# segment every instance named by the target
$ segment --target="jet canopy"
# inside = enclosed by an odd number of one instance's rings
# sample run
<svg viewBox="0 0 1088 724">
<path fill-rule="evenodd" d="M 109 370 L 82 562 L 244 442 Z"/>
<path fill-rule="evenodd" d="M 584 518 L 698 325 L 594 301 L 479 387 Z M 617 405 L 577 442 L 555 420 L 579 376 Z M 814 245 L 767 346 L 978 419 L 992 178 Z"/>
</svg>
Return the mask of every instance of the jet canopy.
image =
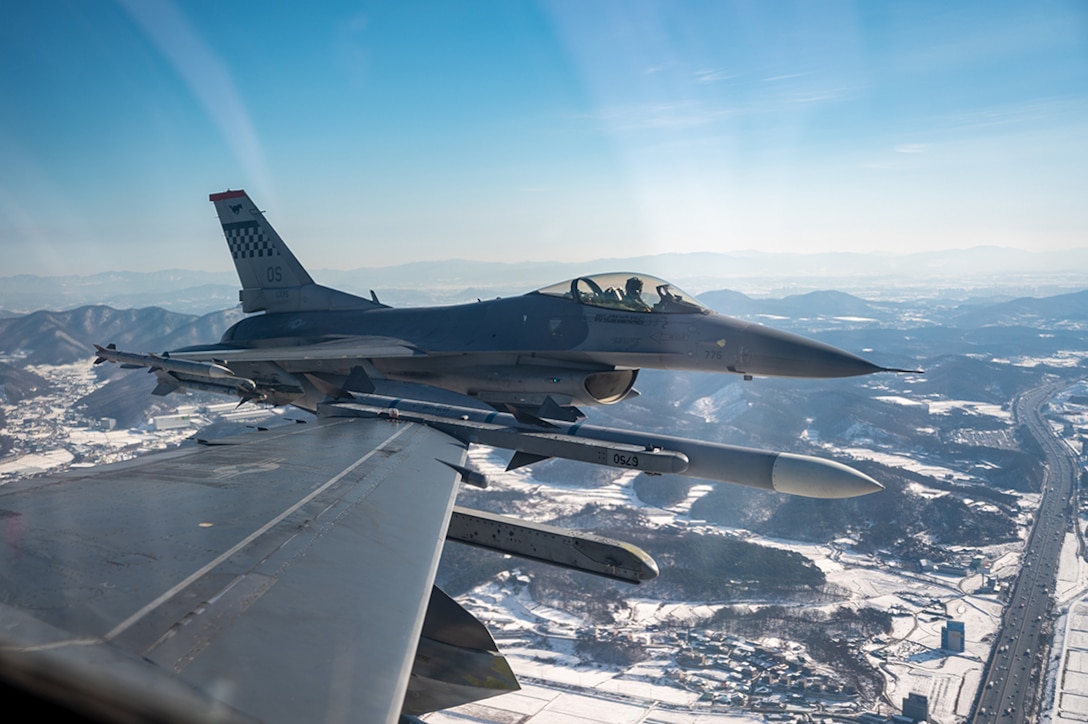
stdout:
<svg viewBox="0 0 1088 724">
<path fill-rule="evenodd" d="M 711 311 L 698 302 L 692 296 L 663 280 L 649 275 L 618 272 L 580 277 L 539 289 L 535 293 L 571 299 L 586 305 L 633 312 L 658 313 L 696 313 L 707 314 Z"/>
</svg>

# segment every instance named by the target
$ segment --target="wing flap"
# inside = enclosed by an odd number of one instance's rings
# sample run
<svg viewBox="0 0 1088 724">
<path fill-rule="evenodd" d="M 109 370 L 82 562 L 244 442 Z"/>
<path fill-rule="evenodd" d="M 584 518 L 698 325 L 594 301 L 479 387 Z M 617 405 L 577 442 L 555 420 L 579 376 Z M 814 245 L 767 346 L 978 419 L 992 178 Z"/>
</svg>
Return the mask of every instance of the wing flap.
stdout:
<svg viewBox="0 0 1088 724">
<path fill-rule="evenodd" d="M 462 464 L 465 445 L 424 426 L 348 419 L 332 419 L 256 433 L 230 446 L 202 447 L 58 478 L 9 484 L 0 491 L 5 553 L 0 558 L 0 600 L 68 637 L 50 644 L 71 649 L 109 647 L 138 656 L 236 710 L 266 721 L 358 720 L 395 721 L 399 715 L 456 490 L 456 473 L 442 462 Z"/>
</svg>

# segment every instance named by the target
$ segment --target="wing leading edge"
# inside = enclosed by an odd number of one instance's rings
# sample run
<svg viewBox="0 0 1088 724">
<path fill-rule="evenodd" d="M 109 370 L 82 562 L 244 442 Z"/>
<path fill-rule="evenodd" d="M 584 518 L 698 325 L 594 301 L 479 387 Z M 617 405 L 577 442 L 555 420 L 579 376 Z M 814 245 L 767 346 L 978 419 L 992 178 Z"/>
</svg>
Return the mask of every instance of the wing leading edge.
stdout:
<svg viewBox="0 0 1088 724">
<path fill-rule="evenodd" d="M 0 492 L 4 555 L 0 557 L 0 661 L 43 653 L 72 664 L 126 658 L 114 671 L 119 691 L 149 690 L 140 677 L 185 682 L 198 709 L 202 701 L 265 721 L 396 721 L 401 712 L 456 491 L 456 473 L 445 463 L 462 464 L 466 446 L 438 431 L 414 424 L 341 418 L 240 436 L 225 444 L 148 457 L 75 475 L 8 484 Z"/>
</svg>

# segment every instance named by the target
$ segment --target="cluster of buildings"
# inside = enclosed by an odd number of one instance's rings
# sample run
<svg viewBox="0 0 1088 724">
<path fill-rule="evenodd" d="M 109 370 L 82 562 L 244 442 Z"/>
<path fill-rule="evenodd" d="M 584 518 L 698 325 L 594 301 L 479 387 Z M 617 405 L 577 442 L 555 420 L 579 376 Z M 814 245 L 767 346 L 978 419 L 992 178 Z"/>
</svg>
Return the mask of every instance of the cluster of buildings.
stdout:
<svg viewBox="0 0 1088 724">
<path fill-rule="evenodd" d="M 678 652 L 675 659 L 678 668 L 668 671 L 669 675 L 689 690 L 701 691 L 703 701 L 767 711 L 789 706 L 802 706 L 816 699 L 851 705 L 842 707 L 851 710 L 858 693 L 855 687 L 841 680 L 829 669 L 818 668 L 800 645 L 784 642 L 778 647 L 752 642 L 719 632 L 702 630 L 682 633 L 670 632 L 665 643 Z"/>
<path fill-rule="evenodd" d="M 990 567 L 990 563 L 977 553 L 970 551 L 960 551 L 953 554 L 950 560 L 942 562 L 936 562 L 923 558 L 918 561 L 918 572 L 933 573 L 959 577 L 963 577 L 975 573 L 988 574 Z"/>
</svg>

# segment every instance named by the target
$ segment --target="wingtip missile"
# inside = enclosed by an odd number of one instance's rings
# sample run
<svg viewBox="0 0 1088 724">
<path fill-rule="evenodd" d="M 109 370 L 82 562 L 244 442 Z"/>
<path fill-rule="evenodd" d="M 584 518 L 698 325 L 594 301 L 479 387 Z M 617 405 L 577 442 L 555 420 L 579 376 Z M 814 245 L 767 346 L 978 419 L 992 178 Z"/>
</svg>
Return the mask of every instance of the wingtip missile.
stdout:
<svg viewBox="0 0 1088 724">
<path fill-rule="evenodd" d="M 94 364 L 100 364 L 107 361 L 114 362 L 125 368 L 142 368 L 157 369 L 219 379 L 236 378 L 234 372 L 220 362 L 205 362 L 174 359 L 167 353 L 160 355 L 151 353 L 142 354 L 120 351 L 111 343 L 106 347 L 96 344 L 94 345 L 97 355 Z"/>
<path fill-rule="evenodd" d="M 159 376 L 160 384 L 153 394 L 166 394 L 179 386 L 188 386 L 199 390 L 201 385 L 220 391 L 224 389 L 238 390 L 240 394 L 252 396 L 257 386 L 252 380 L 235 375 L 232 370 L 220 362 L 209 362 L 171 358 L 167 352 L 161 355 L 132 353 L 119 350 L 112 343 L 104 347 L 95 343 L 96 357 L 93 364 L 100 364 L 107 361 L 115 363 L 126 369 L 145 368 Z M 168 387 L 163 387 L 164 381 Z"/>
</svg>

